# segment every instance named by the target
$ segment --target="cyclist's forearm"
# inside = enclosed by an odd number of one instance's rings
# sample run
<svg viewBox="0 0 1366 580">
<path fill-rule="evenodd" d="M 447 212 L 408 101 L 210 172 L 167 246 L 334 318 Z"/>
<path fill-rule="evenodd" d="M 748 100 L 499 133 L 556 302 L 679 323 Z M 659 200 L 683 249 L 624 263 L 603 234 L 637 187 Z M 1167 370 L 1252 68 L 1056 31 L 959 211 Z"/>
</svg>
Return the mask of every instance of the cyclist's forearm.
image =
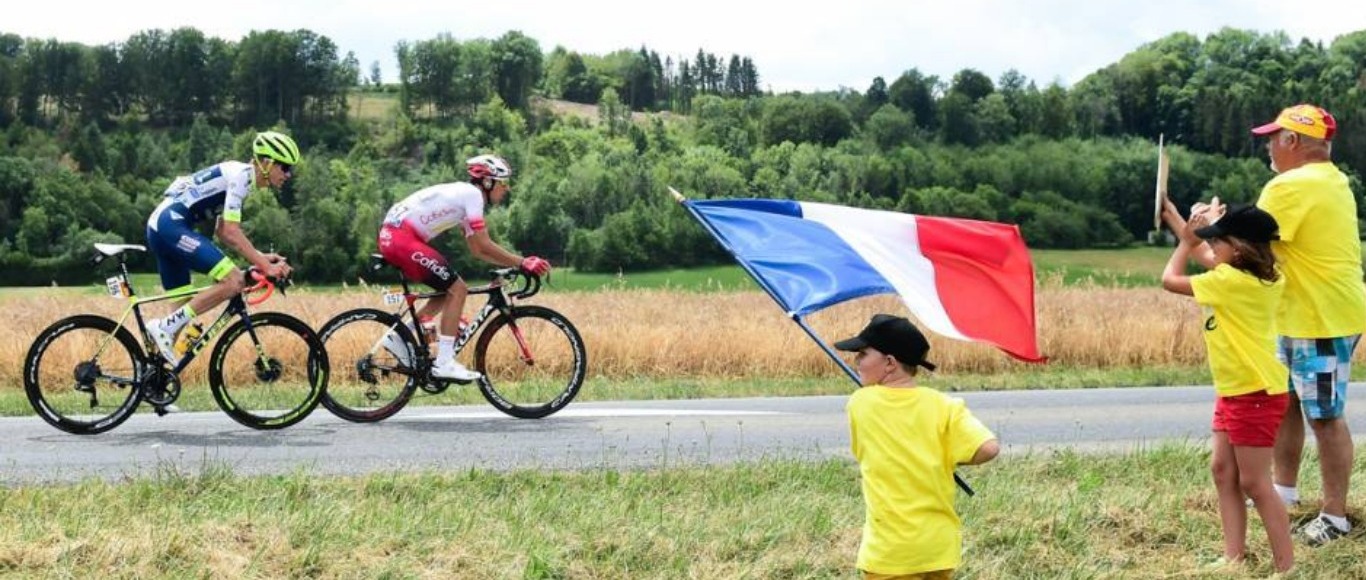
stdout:
<svg viewBox="0 0 1366 580">
<path fill-rule="evenodd" d="M 485 249 L 478 257 L 486 262 L 503 267 L 516 267 L 520 265 L 522 258 L 496 245 L 492 247 Z"/>
<path fill-rule="evenodd" d="M 520 265 L 522 258 L 504 249 L 496 243 L 490 241 L 482 243 L 476 242 L 470 244 L 471 252 L 475 258 L 493 264 L 504 267 L 516 267 Z"/>
<path fill-rule="evenodd" d="M 256 249 L 238 226 L 228 224 L 231 222 L 221 222 L 218 231 L 218 237 L 223 240 L 226 244 L 253 265 L 263 270 L 269 265 L 269 261 L 265 254 Z"/>
</svg>

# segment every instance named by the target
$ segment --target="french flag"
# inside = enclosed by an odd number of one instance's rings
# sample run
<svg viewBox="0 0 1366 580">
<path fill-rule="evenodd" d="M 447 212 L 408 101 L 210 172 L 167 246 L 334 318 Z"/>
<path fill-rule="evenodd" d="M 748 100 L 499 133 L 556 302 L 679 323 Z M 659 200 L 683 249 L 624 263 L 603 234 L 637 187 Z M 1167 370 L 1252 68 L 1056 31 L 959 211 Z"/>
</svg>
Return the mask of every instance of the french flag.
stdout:
<svg viewBox="0 0 1366 580">
<path fill-rule="evenodd" d="M 950 338 L 988 343 L 1023 361 L 1042 362 L 1036 339 L 1033 266 L 1017 226 L 976 220 L 922 216 L 789 200 L 731 199 L 682 202 L 791 315 L 805 315 L 849 300 L 877 294 L 896 293 L 925 327 Z"/>
</svg>

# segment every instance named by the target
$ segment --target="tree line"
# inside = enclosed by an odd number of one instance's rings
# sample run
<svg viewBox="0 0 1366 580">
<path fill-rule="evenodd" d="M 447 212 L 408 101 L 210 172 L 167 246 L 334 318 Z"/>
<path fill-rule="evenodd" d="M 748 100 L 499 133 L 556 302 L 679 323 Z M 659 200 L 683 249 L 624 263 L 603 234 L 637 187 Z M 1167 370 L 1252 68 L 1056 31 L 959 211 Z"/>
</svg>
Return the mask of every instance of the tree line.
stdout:
<svg viewBox="0 0 1366 580">
<path fill-rule="evenodd" d="M 245 158 L 253 131 L 274 127 L 292 133 L 304 148 L 305 160 L 283 192 L 249 198 L 244 227 L 294 259 L 303 277 L 324 282 L 357 279 L 387 205 L 426 184 L 462 179 L 464 158 L 488 150 L 507 156 L 516 170 L 511 203 L 490 218 L 495 239 L 583 270 L 610 271 L 714 264 L 728 258 L 663 192 L 669 184 L 694 197 L 778 197 L 1018 223 L 1031 247 L 1117 247 L 1143 239 L 1151 225 L 1155 137 L 1162 133 L 1173 146 L 1172 192 L 1179 205 L 1216 195 L 1233 200 L 1252 200 L 1271 172 L 1247 128 L 1270 119 L 1285 105 L 1308 100 L 1329 107 L 1341 123 L 1334 153 L 1356 184 L 1366 161 L 1366 103 L 1358 86 L 1366 74 L 1366 31 L 1345 35 L 1326 46 L 1273 33 L 1226 29 L 1201 39 L 1181 32 L 1144 45 L 1071 86 L 1040 85 L 1012 70 L 996 79 L 967 68 L 944 80 L 910 67 L 888 81 L 874 77 L 867 88 L 778 94 L 762 89 L 754 61 L 737 55 L 724 59 L 700 49 L 692 58 L 664 57 L 645 47 L 587 56 L 559 46 L 545 53 L 535 40 L 513 30 L 495 39 L 436 38 L 396 44 L 398 83 L 379 87 L 377 64 L 363 83 L 358 62 L 325 37 L 306 31 L 256 31 L 233 43 L 185 29 L 141 31 L 122 43 L 95 47 L 0 34 L 0 262 L 9 284 L 89 281 L 83 260 L 93 240 L 141 242 L 146 217 L 172 178 L 217 161 Z M 556 114 L 546 98 L 597 105 L 595 118 Z M 379 115 L 354 116 L 348 96 L 393 104 Z M 460 240 L 444 239 L 453 256 Z"/>
</svg>

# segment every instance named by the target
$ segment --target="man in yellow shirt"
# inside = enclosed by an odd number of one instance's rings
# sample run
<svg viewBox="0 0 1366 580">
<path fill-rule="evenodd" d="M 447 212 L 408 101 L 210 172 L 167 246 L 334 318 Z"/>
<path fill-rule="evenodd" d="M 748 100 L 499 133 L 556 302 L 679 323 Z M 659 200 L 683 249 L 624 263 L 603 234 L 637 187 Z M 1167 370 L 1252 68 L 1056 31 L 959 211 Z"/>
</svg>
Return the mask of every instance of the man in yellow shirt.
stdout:
<svg viewBox="0 0 1366 580">
<path fill-rule="evenodd" d="M 961 464 L 979 464 L 992 460 L 1000 451 L 995 436 L 971 414 L 961 399 L 950 398 L 935 390 L 917 387 L 914 379 L 919 367 L 932 370 L 936 367 L 924 359 L 930 347 L 924 335 L 905 318 L 878 313 L 856 337 L 835 343 L 837 349 L 859 353 L 854 357 L 862 386 L 847 402 L 853 456 L 859 461 L 866 516 L 856 565 L 866 580 L 912 579 L 937 580 L 950 578 L 961 562 L 961 522 L 954 509 L 954 468 Z"/>
<path fill-rule="evenodd" d="M 1266 138 L 1272 169 L 1278 174 L 1264 186 L 1256 205 L 1271 214 L 1279 225 L 1280 240 L 1271 244 L 1286 277 L 1286 287 L 1277 316 L 1281 361 L 1290 368 L 1291 405 L 1277 435 L 1274 456 L 1274 479 L 1277 491 L 1288 504 L 1298 502 L 1297 480 L 1304 441 L 1304 423 L 1299 414 L 1307 418 L 1318 445 L 1323 485 L 1323 505 L 1320 515 L 1300 528 L 1299 533 L 1310 545 L 1319 545 L 1344 536 L 1351 529 L 1345 513 L 1354 448 L 1343 411 L 1352 353 L 1366 325 L 1366 300 L 1356 202 L 1345 175 L 1331 162 L 1331 141 L 1337 128 L 1333 116 L 1318 106 L 1303 104 L 1284 109 L 1274 121 L 1253 129 L 1252 134 Z"/>
</svg>

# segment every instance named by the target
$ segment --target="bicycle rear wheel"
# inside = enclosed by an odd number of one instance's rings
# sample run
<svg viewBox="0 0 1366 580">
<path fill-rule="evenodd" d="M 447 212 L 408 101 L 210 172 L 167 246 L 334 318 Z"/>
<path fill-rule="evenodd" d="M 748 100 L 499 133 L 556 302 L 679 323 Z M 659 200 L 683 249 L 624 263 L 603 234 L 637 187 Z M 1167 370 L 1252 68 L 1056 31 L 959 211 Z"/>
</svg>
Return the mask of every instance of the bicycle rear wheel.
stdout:
<svg viewBox="0 0 1366 580">
<path fill-rule="evenodd" d="M 541 306 L 517 306 L 511 312 L 511 317 L 500 315 L 491 321 L 478 338 L 475 349 L 475 368 L 484 375 L 478 381 L 480 390 L 489 403 L 502 412 L 514 417 L 531 419 L 542 418 L 557 412 L 573 400 L 581 387 L 586 373 L 586 353 L 581 337 L 570 321 L 556 311 Z"/>
<path fill-rule="evenodd" d="M 329 359 L 338 365 L 322 398 L 322 405 L 338 417 L 355 422 L 376 422 L 390 417 L 406 406 L 417 388 L 414 373 L 419 346 L 406 325 L 395 314 L 373 309 L 361 308 L 340 313 L 325 324 L 319 332 L 320 339 L 327 350 Z"/>
<path fill-rule="evenodd" d="M 220 408 L 233 419 L 243 425 L 257 429 L 280 429 L 297 423 L 307 417 L 317 405 L 326 388 L 329 374 L 327 356 L 315 333 L 306 323 L 292 316 L 276 312 L 250 314 L 250 325 L 240 320 L 226 330 L 212 352 L 209 369 L 209 379 L 211 390 Z"/>
<path fill-rule="evenodd" d="M 133 414 L 142 397 L 139 385 L 139 371 L 144 360 L 142 349 L 132 334 L 113 320 L 98 316 L 82 315 L 63 319 L 51 325 L 36 338 L 26 356 L 23 373 L 25 388 L 30 404 L 41 418 L 56 428 L 75 434 L 96 434 L 115 428 Z"/>
</svg>

